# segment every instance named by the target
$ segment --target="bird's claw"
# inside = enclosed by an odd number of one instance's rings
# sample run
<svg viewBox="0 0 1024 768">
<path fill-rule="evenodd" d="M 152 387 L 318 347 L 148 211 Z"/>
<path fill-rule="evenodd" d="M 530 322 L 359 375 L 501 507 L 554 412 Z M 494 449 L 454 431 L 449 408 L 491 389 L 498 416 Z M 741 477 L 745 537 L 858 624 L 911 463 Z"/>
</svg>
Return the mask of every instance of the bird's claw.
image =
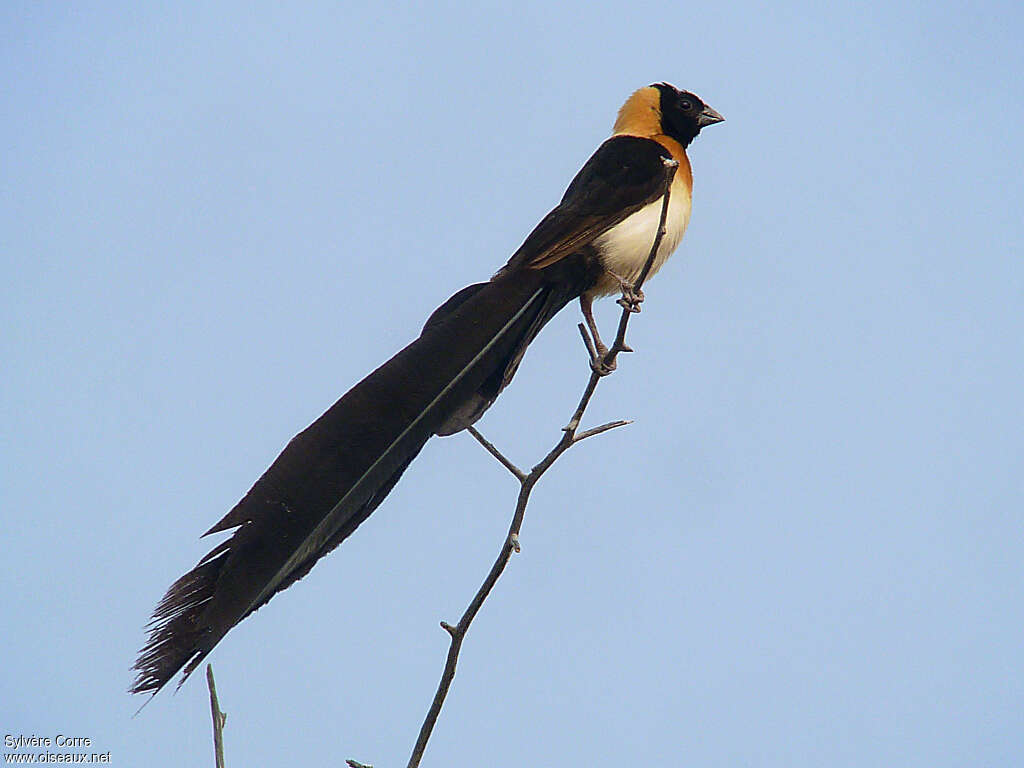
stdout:
<svg viewBox="0 0 1024 768">
<path fill-rule="evenodd" d="M 590 366 L 593 372 L 602 377 L 610 374 L 617 368 L 617 364 L 614 358 L 610 358 L 606 353 L 599 355 L 591 360 Z"/>
<path fill-rule="evenodd" d="M 599 338 L 595 340 L 595 354 L 591 357 L 590 364 L 592 371 L 600 376 L 606 376 L 614 371 L 617 366 L 614 356 L 610 355 L 608 348 Z"/>
<path fill-rule="evenodd" d="M 635 288 L 632 282 L 618 275 L 614 275 L 618 282 L 622 294 L 616 303 L 628 311 L 634 313 L 638 313 L 641 311 L 640 304 L 644 301 L 645 296 L 641 288 Z"/>
</svg>

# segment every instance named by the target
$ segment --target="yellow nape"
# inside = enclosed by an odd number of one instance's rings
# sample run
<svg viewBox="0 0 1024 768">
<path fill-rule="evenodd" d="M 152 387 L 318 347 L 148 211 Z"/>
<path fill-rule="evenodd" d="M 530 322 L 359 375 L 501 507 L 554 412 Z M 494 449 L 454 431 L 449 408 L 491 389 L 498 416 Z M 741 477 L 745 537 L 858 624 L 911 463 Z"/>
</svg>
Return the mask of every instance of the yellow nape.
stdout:
<svg viewBox="0 0 1024 768">
<path fill-rule="evenodd" d="M 656 87 L 647 86 L 637 90 L 628 98 L 619 111 L 613 130 L 614 136 L 623 134 L 646 137 L 652 137 L 662 133 L 661 123 L 660 92 Z"/>
</svg>

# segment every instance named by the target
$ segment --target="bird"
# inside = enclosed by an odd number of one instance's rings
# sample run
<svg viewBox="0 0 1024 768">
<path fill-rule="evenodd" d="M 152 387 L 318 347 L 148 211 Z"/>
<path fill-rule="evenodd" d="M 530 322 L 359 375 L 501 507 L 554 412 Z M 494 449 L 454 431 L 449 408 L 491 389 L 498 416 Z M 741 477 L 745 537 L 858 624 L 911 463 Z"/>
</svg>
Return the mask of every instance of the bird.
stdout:
<svg viewBox="0 0 1024 768">
<path fill-rule="evenodd" d="M 169 588 L 153 612 L 145 645 L 136 659 L 130 692 L 156 694 L 181 671 L 179 688 L 230 629 L 308 573 L 315 563 L 345 540 L 382 502 L 430 437 L 454 434 L 473 425 L 511 381 L 529 344 L 556 313 L 576 299 L 596 343 L 595 371 L 608 373 L 602 359 L 606 352 L 591 311 L 594 299 L 620 292 L 634 307 L 643 297 L 631 289 L 648 258 L 659 226 L 668 166 L 673 167 L 664 235 L 649 272 L 656 272 L 680 243 L 690 218 L 692 173 L 686 150 L 702 129 L 724 118 L 693 93 L 658 82 L 633 92 L 620 109 L 612 131 L 572 180 L 559 203 L 538 224 L 491 279 L 459 290 L 430 315 L 417 338 L 353 387 L 289 443 L 241 500 L 203 535 L 232 532 Z"/>
</svg>

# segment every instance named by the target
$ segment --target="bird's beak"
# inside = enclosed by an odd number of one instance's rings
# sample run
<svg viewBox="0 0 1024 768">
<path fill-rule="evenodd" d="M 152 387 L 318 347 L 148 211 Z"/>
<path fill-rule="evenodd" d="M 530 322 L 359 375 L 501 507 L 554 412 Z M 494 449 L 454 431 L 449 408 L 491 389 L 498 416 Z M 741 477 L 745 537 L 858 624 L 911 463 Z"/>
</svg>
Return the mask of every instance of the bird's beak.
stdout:
<svg viewBox="0 0 1024 768">
<path fill-rule="evenodd" d="M 705 106 L 698 119 L 698 127 L 701 128 L 705 127 L 724 121 L 724 118 L 715 110 L 709 106 Z"/>
</svg>

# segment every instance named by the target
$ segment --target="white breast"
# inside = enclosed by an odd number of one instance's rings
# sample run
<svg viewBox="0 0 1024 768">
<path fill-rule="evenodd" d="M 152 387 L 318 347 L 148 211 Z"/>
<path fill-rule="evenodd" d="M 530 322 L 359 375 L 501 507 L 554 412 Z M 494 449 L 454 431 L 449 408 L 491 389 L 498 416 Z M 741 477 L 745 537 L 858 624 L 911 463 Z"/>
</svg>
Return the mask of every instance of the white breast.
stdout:
<svg viewBox="0 0 1024 768">
<path fill-rule="evenodd" d="M 630 281 L 635 281 L 647 260 L 655 237 L 660 219 L 662 202 L 660 198 L 633 214 L 594 240 L 594 244 L 601 256 L 605 268 Z M 659 247 L 649 275 L 653 276 L 665 262 L 681 241 L 689 220 L 691 207 L 691 198 L 686 185 L 673 183 L 666 223 L 666 233 Z M 619 291 L 616 281 L 603 281 L 598 287 L 597 293 L 605 295 Z"/>
</svg>

